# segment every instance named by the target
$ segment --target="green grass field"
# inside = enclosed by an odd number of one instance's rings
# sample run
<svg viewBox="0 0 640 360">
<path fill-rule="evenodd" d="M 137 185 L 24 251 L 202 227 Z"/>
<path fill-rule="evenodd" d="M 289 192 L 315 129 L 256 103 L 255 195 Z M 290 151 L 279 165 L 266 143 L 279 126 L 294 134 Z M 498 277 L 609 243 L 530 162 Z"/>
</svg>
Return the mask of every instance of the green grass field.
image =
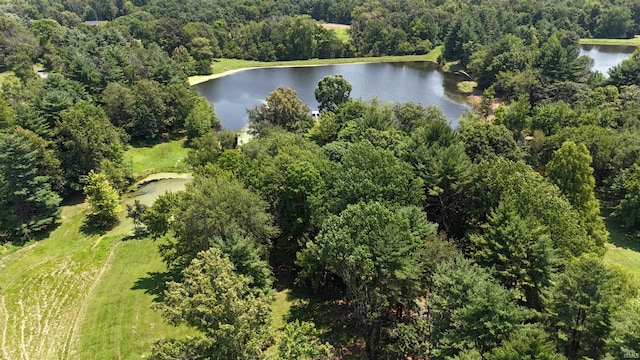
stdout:
<svg viewBox="0 0 640 360">
<path fill-rule="evenodd" d="M 336 64 L 362 63 L 381 62 L 425 61 L 436 61 L 438 57 L 442 52 L 442 46 L 434 48 L 429 54 L 421 55 L 413 55 L 395 56 L 373 57 L 345 58 L 327 59 L 318 59 L 287 61 L 265 62 L 235 59 L 220 59 L 213 63 L 212 70 L 212 75 L 193 76 L 189 78 L 189 84 L 194 85 L 219 77 L 224 73 L 249 68 L 272 67 L 297 66 L 316 66 Z"/>
<path fill-rule="evenodd" d="M 131 145 L 125 154 L 126 158 L 131 161 L 133 173 L 138 177 L 155 172 L 183 172 L 187 169 L 184 161 L 187 155 L 189 149 L 185 146 L 186 138 L 179 139 L 148 145 Z"/>
<path fill-rule="evenodd" d="M 590 38 L 580 39 L 580 44 L 585 45 L 613 45 L 636 46 L 640 46 L 640 35 L 630 39 L 610 39 Z"/>
<path fill-rule="evenodd" d="M 607 251 L 604 258 L 605 263 L 621 269 L 630 274 L 638 287 L 640 287 L 640 240 L 628 234 L 611 218 L 607 218 L 605 221 L 610 234 L 610 244 L 607 244 Z"/>
</svg>

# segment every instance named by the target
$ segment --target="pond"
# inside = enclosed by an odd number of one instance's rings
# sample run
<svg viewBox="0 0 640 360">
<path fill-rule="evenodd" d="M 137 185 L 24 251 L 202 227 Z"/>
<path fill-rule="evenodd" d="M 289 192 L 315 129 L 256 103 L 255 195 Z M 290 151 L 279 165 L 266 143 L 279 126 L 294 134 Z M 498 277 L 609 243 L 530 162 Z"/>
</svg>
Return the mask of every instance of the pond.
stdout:
<svg viewBox="0 0 640 360">
<path fill-rule="evenodd" d="M 192 180 L 192 177 L 182 176 L 175 178 L 165 178 L 144 182 L 131 193 L 129 194 L 128 198 L 125 202 L 125 204 L 133 204 L 135 200 L 139 200 L 143 205 L 151 206 L 156 199 L 167 192 L 176 192 L 184 190 L 186 186 L 186 184 Z M 177 175 L 183 175 L 182 173 Z"/>
<path fill-rule="evenodd" d="M 462 113 L 471 108 L 465 96 L 458 92 L 456 84 L 461 78 L 438 71 L 436 64 L 429 62 L 400 62 L 398 63 L 377 63 L 332 65 L 308 67 L 287 67 L 250 69 L 232 74 L 197 85 L 198 91 L 214 104 L 216 112 L 220 118 L 223 126 L 232 130 L 237 130 L 245 126 L 248 120 L 246 110 L 260 104 L 270 92 L 280 85 L 294 89 L 297 93 L 299 98 L 313 110 L 317 109 L 318 104 L 314 96 L 314 91 L 317 84 L 324 76 L 342 74 L 352 85 L 351 97 L 368 100 L 375 96 L 383 102 L 416 102 L 426 106 L 435 105 L 442 109 L 446 117 L 453 122 L 453 126 Z"/>
<path fill-rule="evenodd" d="M 581 55 L 586 55 L 594 59 L 594 65 L 591 71 L 599 71 L 604 74 L 605 77 L 608 77 L 608 70 L 626 59 L 635 51 L 636 47 L 632 46 L 610 45 L 581 45 Z"/>
</svg>

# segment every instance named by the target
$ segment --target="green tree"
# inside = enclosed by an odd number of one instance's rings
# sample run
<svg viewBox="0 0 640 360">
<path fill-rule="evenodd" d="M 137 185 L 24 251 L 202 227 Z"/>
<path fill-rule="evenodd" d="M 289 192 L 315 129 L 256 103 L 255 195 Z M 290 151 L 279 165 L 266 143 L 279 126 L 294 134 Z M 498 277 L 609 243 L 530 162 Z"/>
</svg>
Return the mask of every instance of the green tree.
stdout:
<svg viewBox="0 0 640 360">
<path fill-rule="evenodd" d="M 400 209 L 394 211 L 377 202 L 367 203 L 361 202 L 355 205 L 350 205 L 338 216 L 331 216 L 324 221 L 320 232 L 313 242 L 307 242 L 307 247 L 300 256 L 300 260 L 314 259 L 344 282 L 354 312 L 353 317 L 363 329 L 366 343 L 367 359 L 377 359 L 380 352 L 382 331 L 384 322 L 393 317 L 402 318 L 412 305 L 414 299 L 423 293 L 422 281 L 425 277 L 423 265 L 426 241 L 436 233 L 436 226 L 427 222 L 426 217 L 420 210 Z M 316 271 L 307 266 L 306 271 Z"/>
<path fill-rule="evenodd" d="M 196 103 L 191 111 L 185 120 L 184 126 L 188 137 L 192 139 L 203 136 L 213 128 L 211 127 L 220 128 L 220 121 L 217 117 L 212 104 L 204 97 L 199 97 L 196 101 Z"/>
<path fill-rule="evenodd" d="M 97 170 L 104 159 L 111 159 L 115 160 L 123 149 L 121 133 L 110 123 L 104 111 L 99 107 L 85 101 L 80 101 L 70 108 L 60 113 L 59 133 L 58 138 L 58 152 L 65 175 L 70 187 L 75 190 L 80 189 L 80 178 L 93 170 Z"/>
<path fill-rule="evenodd" d="M 470 240 L 472 247 L 472 256 L 479 264 L 488 267 L 494 267 L 496 279 L 509 289 L 516 289 L 519 298 L 530 308 L 541 309 L 540 294 L 542 290 L 549 285 L 552 272 L 555 262 L 551 241 L 548 230 L 537 218 L 530 215 L 524 218 L 519 215 L 513 198 L 505 198 L 489 216 L 488 223 L 481 226 L 483 232 L 470 235 Z"/>
<path fill-rule="evenodd" d="M 331 356 L 331 348 L 329 344 L 322 344 L 317 339 L 319 332 L 313 323 L 309 322 L 295 320 L 294 322 L 289 322 L 285 324 L 282 335 L 279 340 L 278 345 L 278 359 L 285 360 L 304 360 L 327 359 Z"/>
<path fill-rule="evenodd" d="M 462 230 L 453 225 L 461 220 L 460 217 L 462 200 L 472 169 L 472 164 L 465 151 L 464 146 L 443 118 L 428 123 L 413 132 L 406 151 L 406 157 L 413 168 L 415 174 L 424 181 L 425 195 L 424 207 L 431 219 L 437 221 L 444 231 L 451 235 L 458 230 Z"/>
<path fill-rule="evenodd" d="M 512 132 L 504 125 L 496 124 L 480 119 L 473 118 L 468 120 L 462 121 L 459 131 L 461 140 L 464 144 L 465 151 L 472 161 L 477 163 L 483 160 L 498 156 L 501 156 L 507 159 L 516 161 L 522 159 L 522 153 L 513 136 Z"/>
<path fill-rule="evenodd" d="M 605 353 L 606 341 L 612 330 L 612 318 L 616 308 L 633 294 L 624 278 L 618 273 L 609 268 L 598 259 L 593 257 L 581 257 L 571 262 L 564 271 L 554 282 L 552 287 L 548 289 L 545 295 L 545 303 L 552 329 L 556 334 L 557 340 L 568 359 L 581 359 L 585 357 L 600 359 Z"/>
<path fill-rule="evenodd" d="M 433 284 L 427 298 L 432 327 L 431 332 L 431 337 L 433 348 L 432 354 L 434 359 L 443 359 L 449 356 L 455 356 L 464 350 L 477 350 L 484 353 L 496 347 L 518 328 L 525 318 L 527 313 L 516 305 L 512 295 L 509 291 L 498 284 L 491 276 L 489 271 L 461 257 L 452 261 L 443 263 L 437 268 L 433 278 Z"/>
<path fill-rule="evenodd" d="M 573 142 L 567 140 L 553 155 L 552 159 L 547 165 L 547 175 L 552 182 L 559 187 L 561 191 L 582 217 L 588 232 L 595 240 L 598 248 L 603 250 L 604 245 L 608 240 L 608 233 L 600 214 L 600 206 L 594 192 L 595 182 L 593 175 L 593 169 L 590 165 L 593 160 L 584 144 L 577 145 Z"/>
<path fill-rule="evenodd" d="M 315 89 L 314 94 L 316 99 L 319 103 L 319 111 L 333 111 L 339 105 L 349 100 L 350 93 L 352 89 L 352 85 L 340 74 L 333 76 L 326 76 L 319 81 Z"/>
<path fill-rule="evenodd" d="M 51 177 L 43 173 L 46 165 L 39 153 L 39 149 L 25 137 L 16 134 L 1 132 L 0 137 L 0 241 L 14 240 L 21 241 L 27 240 L 32 234 L 45 229 L 54 222 L 60 212 L 60 206 L 61 198 L 52 190 Z"/>
<path fill-rule="evenodd" d="M 140 200 L 136 199 L 133 204 L 127 204 L 126 207 L 127 213 L 127 217 L 132 219 L 134 226 L 134 231 L 136 235 L 142 230 L 142 226 L 143 224 L 142 219 L 148 207 L 140 202 Z"/>
<path fill-rule="evenodd" d="M 218 237 L 225 241 L 229 235 L 236 234 L 250 238 L 254 243 L 255 248 L 269 246 L 270 240 L 278 234 L 278 230 L 273 224 L 273 217 L 266 212 L 267 206 L 266 202 L 257 195 L 243 187 L 241 183 L 229 176 L 222 175 L 214 178 L 205 176 L 196 176 L 192 182 L 188 184 L 186 190 L 178 194 L 175 207 L 171 213 L 171 218 L 166 218 L 169 223 L 168 228 L 175 234 L 174 238 L 164 244 L 160 244 L 160 251 L 167 265 L 181 267 L 186 266 L 199 252 L 204 251 L 215 245 Z"/>
<path fill-rule="evenodd" d="M 102 173 L 97 173 L 91 170 L 87 176 L 85 185 L 83 191 L 86 196 L 86 200 L 89 205 L 88 217 L 87 220 L 90 225 L 100 228 L 108 228 L 113 226 L 119 222 L 119 214 L 121 210 L 118 193 L 109 182 L 106 176 Z"/>
<path fill-rule="evenodd" d="M 615 217 L 622 223 L 624 227 L 630 230 L 637 230 L 640 226 L 640 166 L 636 165 L 622 172 L 620 177 L 622 182 L 620 191 L 622 198 L 612 214 Z"/>
<path fill-rule="evenodd" d="M 600 248 L 592 237 L 588 236 L 580 215 L 562 195 L 558 188 L 553 185 L 523 162 L 515 163 L 502 158 L 496 158 L 481 163 L 476 167 L 469 181 L 470 185 L 465 195 L 465 203 L 463 207 L 466 223 L 472 228 L 477 228 L 478 224 L 486 223 L 488 217 L 492 210 L 497 208 L 500 202 L 507 198 L 512 198 L 511 203 L 515 205 L 520 218 L 535 218 L 539 220 L 541 225 L 547 227 L 554 248 L 561 262 L 588 252 L 596 252 Z"/>
<path fill-rule="evenodd" d="M 640 353 L 640 298 L 636 297 L 627 301 L 613 316 L 612 321 L 612 330 L 611 335 L 608 341 L 608 345 L 609 353 L 619 358 L 624 358 L 624 354 L 635 354 Z"/>
<path fill-rule="evenodd" d="M 129 126 L 133 111 L 134 98 L 130 88 L 120 83 L 109 83 L 102 92 L 101 98 L 102 106 L 113 125 L 117 127 L 122 127 Z"/>
<path fill-rule="evenodd" d="M 269 125 L 274 126 L 279 126 L 288 131 L 299 133 L 304 133 L 313 126 L 313 120 L 309 113 L 309 109 L 307 105 L 303 104 L 294 90 L 280 86 L 267 96 L 266 100 L 266 104 L 259 106 L 249 111 L 249 121 L 254 132 L 261 134 L 266 130 Z"/>
<path fill-rule="evenodd" d="M 608 82 L 617 86 L 632 85 L 636 85 L 640 84 L 640 49 L 636 49 L 632 55 L 628 59 L 624 60 L 619 64 L 613 67 L 609 71 L 609 78 Z"/>
<path fill-rule="evenodd" d="M 533 326 L 524 326 L 510 335 L 508 340 L 503 343 L 500 347 L 495 348 L 485 356 L 487 360 L 512 360 L 516 359 L 527 360 L 563 360 L 567 359 L 563 355 L 556 352 L 556 346 L 547 333 L 540 328 Z"/>
<path fill-rule="evenodd" d="M 335 212 L 339 212 L 349 204 L 354 204 L 361 201 L 377 201 L 385 203 L 392 203 L 406 205 L 421 205 L 423 198 L 422 180 L 415 177 L 409 164 L 397 158 L 391 150 L 379 149 L 367 142 L 360 142 L 349 147 L 342 159 L 341 167 L 337 172 L 338 176 L 333 185 L 335 207 Z"/>
<path fill-rule="evenodd" d="M 158 359 L 177 358 L 167 355 L 167 351 L 177 352 L 180 359 L 190 355 L 184 353 L 193 345 L 200 350 L 196 358 L 237 359 L 261 359 L 263 350 L 268 344 L 271 338 L 269 325 L 271 321 L 271 297 L 250 287 L 248 278 L 234 272 L 234 264 L 218 249 L 213 248 L 199 253 L 182 272 L 182 280 L 178 282 L 168 282 L 163 301 L 154 306 L 169 323 L 175 326 L 186 324 L 199 330 L 204 336 L 200 338 L 178 340 L 178 344 L 184 342 L 177 351 L 171 342 L 161 342 L 155 345 L 151 358 Z"/>
</svg>

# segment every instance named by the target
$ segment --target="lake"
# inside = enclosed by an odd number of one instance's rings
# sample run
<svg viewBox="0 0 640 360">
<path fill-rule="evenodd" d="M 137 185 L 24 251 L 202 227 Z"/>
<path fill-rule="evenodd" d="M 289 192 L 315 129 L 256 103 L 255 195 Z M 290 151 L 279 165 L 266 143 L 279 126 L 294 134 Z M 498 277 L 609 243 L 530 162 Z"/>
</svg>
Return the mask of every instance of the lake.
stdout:
<svg viewBox="0 0 640 360">
<path fill-rule="evenodd" d="M 592 69 L 594 71 L 599 71 L 608 77 L 608 70 L 626 59 L 635 51 L 636 47 L 632 46 L 610 45 L 581 45 L 581 55 L 586 55 L 594 59 L 594 65 Z"/>
<path fill-rule="evenodd" d="M 299 98 L 313 110 L 317 109 L 318 105 L 314 95 L 315 86 L 324 76 L 340 74 L 352 84 L 351 98 L 362 98 L 366 100 L 376 97 L 383 102 L 416 102 L 426 106 L 435 105 L 441 108 L 448 119 L 455 123 L 464 111 L 471 109 L 464 95 L 458 93 L 456 84 L 461 78 L 438 71 L 436 64 L 429 62 L 401 62 L 399 63 L 377 63 L 332 65 L 308 67 L 288 67 L 249 69 L 235 73 L 197 85 L 198 91 L 214 104 L 216 112 L 220 118 L 223 126 L 232 130 L 237 130 L 245 126 L 248 120 L 246 110 L 260 104 L 275 88 L 281 85 L 291 88 L 297 92 Z"/>
</svg>

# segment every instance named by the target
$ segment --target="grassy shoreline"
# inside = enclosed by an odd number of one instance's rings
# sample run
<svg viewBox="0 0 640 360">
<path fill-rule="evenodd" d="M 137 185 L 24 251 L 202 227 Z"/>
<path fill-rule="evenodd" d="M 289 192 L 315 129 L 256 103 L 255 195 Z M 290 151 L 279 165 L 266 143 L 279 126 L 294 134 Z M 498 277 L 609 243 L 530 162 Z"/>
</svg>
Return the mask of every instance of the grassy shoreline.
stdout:
<svg viewBox="0 0 640 360">
<path fill-rule="evenodd" d="M 283 67 L 299 67 L 344 64 L 369 63 L 382 62 L 396 62 L 427 61 L 436 62 L 438 57 L 442 52 L 442 46 L 438 46 L 427 54 L 421 55 L 388 56 L 380 57 L 334 58 L 336 59 L 317 59 L 303 60 L 287 61 L 265 62 L 248 60 L 232 59 L 221 59 L 213 64 L 213 73 L 210 75 L 201 75 L 189 77 L 189 85 L 196 85 L 206 81 L 222 77 L 240 71 L 256 68 Z"/>
<path fill-rule="evenodd" d="M 611 45 L 634 46 L 640 46 L 640 35 L 630 39 L 617 39 L 595 38 L 586 38 L 580 39 L 579 43 L 582 45 Z"/>
</svg>

